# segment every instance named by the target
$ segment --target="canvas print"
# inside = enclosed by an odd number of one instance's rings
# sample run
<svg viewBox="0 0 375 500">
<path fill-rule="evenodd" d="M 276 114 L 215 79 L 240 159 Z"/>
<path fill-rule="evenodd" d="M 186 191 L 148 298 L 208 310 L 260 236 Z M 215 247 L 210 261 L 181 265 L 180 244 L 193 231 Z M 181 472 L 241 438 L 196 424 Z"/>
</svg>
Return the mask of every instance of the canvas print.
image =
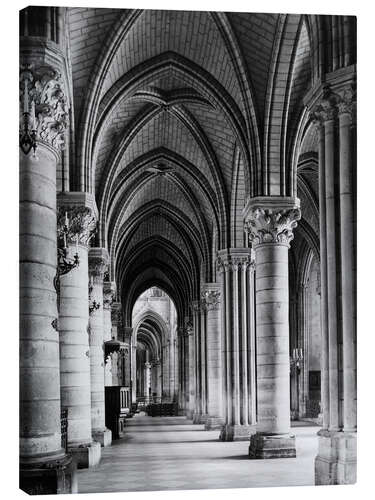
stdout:
<svg viewBox="0 0 375 500">
<path fill-rule="evenodd" d="M 20 488 L 30 494 L 46 494 L 352 484 L 356 479 L 356 20 L 353 16 L 61 7 L 28 7 L 20 11 L 19 130 L 20 221 Z"/>
</svg>

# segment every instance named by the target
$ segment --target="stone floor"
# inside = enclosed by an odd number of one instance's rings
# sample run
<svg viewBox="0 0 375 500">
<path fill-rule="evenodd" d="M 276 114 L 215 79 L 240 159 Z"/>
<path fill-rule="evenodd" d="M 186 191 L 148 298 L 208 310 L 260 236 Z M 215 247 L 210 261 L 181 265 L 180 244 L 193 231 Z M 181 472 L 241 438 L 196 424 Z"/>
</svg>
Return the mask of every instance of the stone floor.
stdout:
<svg viewBox="0 0 375 500">
<path fill-rule="evenodd" d="M 102 449 L 102 461 L 97 467 L 78 471 L 78 493 L 172 490 L 222 488 L 240 488 L 272 486 L 314 485 L 314 458 L 317 452 L 317 427 L 310 423 L 297 423 L 293 428 L 297 444 L 297 459 L 251 460 L 247 458 L 248 444 L 244 442 L 222 442 L 218 440 L 218 431 L 205 431 L 203 425 L 194 425 L 184 417 L 148 417 L 143 414 L 138 414 L 133 419 L 129 419 L 126 438 L 113 442 L 111 447 Z"/>
</svg>

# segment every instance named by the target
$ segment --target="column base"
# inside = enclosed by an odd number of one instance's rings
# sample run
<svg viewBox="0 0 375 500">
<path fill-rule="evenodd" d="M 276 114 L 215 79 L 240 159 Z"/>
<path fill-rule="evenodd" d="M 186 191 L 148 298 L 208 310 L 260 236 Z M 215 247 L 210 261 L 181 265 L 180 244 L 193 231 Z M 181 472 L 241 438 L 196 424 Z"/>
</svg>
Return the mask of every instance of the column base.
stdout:
<svg viewBox="0 0 375 500">
<path fill-rule="evenodd" d="M 223 428 L 224 420 L 222 417 L 208 416 L 208 417 L 205 423 L 205 430 L 214 430 Z"/>
<path fill-rule="evenodd" d="M 208 414 L 202 414 L 194 412 L 193 417 L 193 424 L 205 424 L 205 423 L 209 416 Z"/>
<path fill-rule="evenodd" d="M 250 436 L 256 432 L 255 426 L 247 425 L 243 425 L 239 424 L 233 425 L 223 424 L 221 430 L 219 437 L 220 441 L 249 441 Z"/>
<path fill-rule="evenodd" d="M 47 459 L 43 462 L 39 457 L 38 461 L 26 462 L 23 463 L 21 457 L 19 480 L 20 489 L 30 495 L 65 494 L 78 493 L 77 483 L 76 464 L 69 455 L 63 455 L 58 459 Z"/>
<path fill-rule="evenodd" d="M 106 447 L 111 445 L 112 441 L 112 433 L 109 429 L 105 429 L 98 431 L 92 431 L 92 436 L 94 440 L 94 441 L 99 442 L 101 446 Z"/>
<path fill-rule="evenodd" d="M 318 454 L 315 460 L 315 485 L 322 485 L 349 484 L 356 484 L 357 455 L 357 432 L 335 432 L 321 429 L 318 433 Z"/>
<path fill-rule="evenodd" d="M 277 435 L 267 435 L 258 433 L 251 436 L 249 450 L 249 458 L 254 459 L 288 458 L 296 458 L 295 436 L 287 434 Z"/>
<path fill-rule="evenodd" d="M 101 446 L 99 442 L 92 441 L 94 442 L 77 446 L 68 446 L 68 451 L 76 463 L 78 469 L 90 468 L 99 464 L 101 459 Z"/>
</svg>

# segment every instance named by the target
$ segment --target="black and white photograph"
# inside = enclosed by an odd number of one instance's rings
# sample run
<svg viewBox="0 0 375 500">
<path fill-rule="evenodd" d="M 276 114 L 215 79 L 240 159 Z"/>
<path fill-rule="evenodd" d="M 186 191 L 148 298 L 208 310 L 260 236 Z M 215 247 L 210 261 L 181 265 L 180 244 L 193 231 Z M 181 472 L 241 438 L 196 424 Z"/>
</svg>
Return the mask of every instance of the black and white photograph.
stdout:
<svg viewBox="0 0 375 500">
<path fill-rule="evenodd" d="M 103 2 L 101 7 L 80 7 L 77 1 L 74 6 L 27 6 L 19 9 L 19 489 L 30 495 L 171 491 L 192 490 L 250 489 L 271 487 L 355 485 L 357 478 L 357 17 L 327 10 L 327 14 L 287 12 L 280 1 L 280 13 L 263 12 L 261 3 L 242 5 L 247 11 L 236 12 L 227 1 L 227 10 L 177 10 L 137 8 L 136 1 L 119 9 Z"/>
</svg>

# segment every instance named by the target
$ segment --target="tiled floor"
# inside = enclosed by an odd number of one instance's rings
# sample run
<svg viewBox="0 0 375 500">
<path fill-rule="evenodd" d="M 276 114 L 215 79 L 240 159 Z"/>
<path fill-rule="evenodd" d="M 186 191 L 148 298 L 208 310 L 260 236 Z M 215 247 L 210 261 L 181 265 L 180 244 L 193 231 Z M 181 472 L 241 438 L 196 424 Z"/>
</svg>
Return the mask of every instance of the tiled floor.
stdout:
<svg viewBox="0 0 375 500">
<path fill-rule="evenodd" d="M 102 449 L 102 462 L 95 468 L 78 471 L 78 489 L 80 493 L 193 489 L 224 488 L 239 488 L 269 486 L 314 485 L 314 460 L 317 450 L 317 434 L 318 427 L 307 424 L 293 428 L 297 444 L 297 459 L 251 460 L 247 458 L 248 442 L 232 442 L 224 443 L 218 440 L 218 431 L 205 431 L 202 425 L 194 425 L 184 417 L 147 417 L 142 414 L 128 420 L 127 434 L 125 438 L 114 442 L 111 447 Z"/>
</svg>

